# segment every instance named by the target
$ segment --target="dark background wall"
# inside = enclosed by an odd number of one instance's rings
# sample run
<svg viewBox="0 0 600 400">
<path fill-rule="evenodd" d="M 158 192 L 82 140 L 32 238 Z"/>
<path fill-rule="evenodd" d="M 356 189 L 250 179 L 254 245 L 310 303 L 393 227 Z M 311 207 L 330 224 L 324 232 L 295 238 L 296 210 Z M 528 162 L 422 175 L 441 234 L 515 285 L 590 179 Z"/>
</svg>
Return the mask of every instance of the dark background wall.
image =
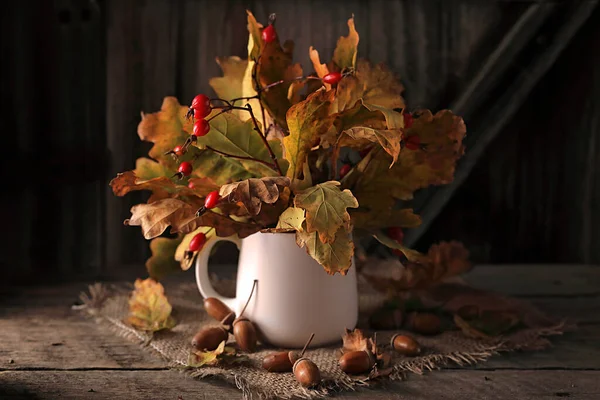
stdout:
<svg viewBox="0 0 600 400">
<path fill-rule="evenodd" d="M 337 37 L 347 32 L 346 19 L 354 13 L 361 38 L 359 56 L 386 63 L 403 78 L 409 108 L 463 107 L 471 147 L 485 148 L 469 174 L 444 207 L 437 208 L 427 229 L 414 236 L 416 247 L 423 249 L 441 239 L 463 240 L 477 262 L 496 263 L 546 262 L 600 263 L 600 167 L 600 56 L 600 15 L 591 2 L 455 1 L 312 1 L 94 0 L 59 0 L 5 3 L 2 14 L 1 132 L 5 147 L 2 157 L 3 187 L 1 204 L 3 229 L 0 265 L 4 282 L 67 279 L 89 276 L 113 276 L 126 268 L 143 274 L 143 262 L 148 255 L 147 243 L 137 229 L 122 226 L 131 206 L 142 199 L 142 193 L 115 199 L 106 184 L 117 172 L 133 168 L 134 160 L 149 149 L 135 134 L 141 111 L 158 111 L 163 97 L 172 94 L 187 102 L 198 92 L 209 92 L 208 79 L 220 73 L 214 59 L 220 55 L 246 55 L 246 8 L 264 22 L 270 12 L 277 12 L 279 35 L 296 41 L 296 59 L 310 70 L 307 49 L 313 44 L 324 55 L 332 53 Z M 533 90 L 515 94 L 516 111 L 491 119 L 482 116 L 511 93 L 494 69 L 484 70 L 499 49 L 520 45 L 524 45 L 519 57 L 498 59 L 494 65 L 530 82 Z M 477 86 L 485 90 L 486 107 L 464 108 L 458 100 L 482 72 L 485 79 Z"/>
</svg>

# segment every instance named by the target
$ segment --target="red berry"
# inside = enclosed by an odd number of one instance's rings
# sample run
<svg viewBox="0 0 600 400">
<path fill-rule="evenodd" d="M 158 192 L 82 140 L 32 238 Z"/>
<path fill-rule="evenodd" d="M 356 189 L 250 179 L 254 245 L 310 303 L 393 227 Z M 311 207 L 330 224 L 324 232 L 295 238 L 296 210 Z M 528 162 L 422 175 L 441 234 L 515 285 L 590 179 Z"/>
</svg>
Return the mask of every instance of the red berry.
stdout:
<svg viewBox="0 0 600 400">
<path fill-rule="evenodd" d="M 421 142 L 419 137 L 415 135 L 416 136 L 411 136 L 405 139 L 405 146 L 410 150 L 418 150 L 420 147 Z"/>
<path fill-rule="evenodd" d="M 331 72 L 333 73 L 326 74 L 322 79 L 322 81 L 328 84 L 337 84 L 342 78 L 342 77 L 341 73 L 337 72 Z"/>
<path fill-rule="evenodd" d="M 206 119 L 199 119 L 195 121 L 193 128 L 193 135 L 200 137 L 206 135 L 210 130 L 210 126 Z"/>
<path fill-rule="evenodd" d="M 404 253 L 401 250 L 397 249 L 392 249 L 392 253 L 396 255 L 401 257 L 405 257 Z"/>
<path fill-rule="evenodd" d="M 209 115 L 211 111 L 211 107 L 209 98 L 206 95 L 200 94 L 193 99 L 192 104 L 190 108 L 194 110 L 194 119 L 200 119 L 204 118 Z"/>
<path fill-rule="evenodd" d="M 394 240 L 399 243 L 402 243 L 404 238 L 404 233 L 401 227 L 388 227 L 387 232 L 388 236 Z"/>
<path fill-rule="evenodd" d="M 340 179 L 344 178 L 348 173 L 351 169 L 353 167 L 349 164 L 344 164 L 340 169 L 339 175 L 340 173 Z"/>
<path fill-rule="evenodd" d="M 179 146 L 173 147 L 175 148 L 171 151 L 177 156 L 181 156 L 185 153 L 185 149 L 181 146 L 177 145 Z"/>
<path fill-rule="evenodd" d="M 193 109 L 210 108 L 210 100 L 207 95 L 202 94 L 198 94 L 200 95 L 195 96 L 193 100 L 192 101 L 191 108 Z"/>
<path fill-rule="evenodd" d="M 193 167 L 192 169 L 192 165 L 190 162 L 184 161 L 179 165 L 178 172 L 185 176 L 189 176 L 191 174 Z"/>
<path fill-rule="evenodd" d="M 211 191 L 206 197 L 204 207 L 207 209 L 211 209 L 215 207 L 218 203 L 220 199 L 219 192 L 217 191 Z"/>
<path fill-rule="evenodd" d="M 189 244 L 189 251 L 195 252 L 201 250 L 204 245 L 206 242 L 206 236 L 204 233 L 200 232 L 200 233 L 196 234 L 191 240 Z"/>
<path fill-rule="evenodd" d="M 411 113 L 406 112 L 403 114 L 404 118 L 404 128 L 407 129 L 408 129 L 413 125 L 414 119 Z"/>
<path fill-rule="evenodd" d="M 274 41 L 276 39 L 277 35 L 274 26 L 271 24 L 264 28 L 262 32 L 262 38 L 265 43 L 270 43 Z"/>
<path fill-rule="evenodd" d="M 188 188 L 193 189 L 194 189 L 195 185 L 193 181 L 190 181 L 188 184 Z"/>
</svg>

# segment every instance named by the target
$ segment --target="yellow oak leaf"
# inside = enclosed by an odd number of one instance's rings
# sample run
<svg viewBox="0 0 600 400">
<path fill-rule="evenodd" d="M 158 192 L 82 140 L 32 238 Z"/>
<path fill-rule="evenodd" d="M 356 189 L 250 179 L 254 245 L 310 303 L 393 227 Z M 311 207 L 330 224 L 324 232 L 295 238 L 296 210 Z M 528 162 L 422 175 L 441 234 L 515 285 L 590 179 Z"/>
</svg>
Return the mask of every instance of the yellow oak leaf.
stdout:
<svg viewBox="0 0 600 400">
<path fill-rule="evenodd" d="M 172 329 L 176 324 L 174 319 L 171 315 L 172 309 L 164 293 L 164 289 L 161 284 L 150 278 L 144 280 L 138 279 L 134 283 L 135 289 L 131 294 L 129 300 L 129 315 L 126 322 L 136 328 L 145 331 L 153 332 L 165 329 Z"/>
</svg>

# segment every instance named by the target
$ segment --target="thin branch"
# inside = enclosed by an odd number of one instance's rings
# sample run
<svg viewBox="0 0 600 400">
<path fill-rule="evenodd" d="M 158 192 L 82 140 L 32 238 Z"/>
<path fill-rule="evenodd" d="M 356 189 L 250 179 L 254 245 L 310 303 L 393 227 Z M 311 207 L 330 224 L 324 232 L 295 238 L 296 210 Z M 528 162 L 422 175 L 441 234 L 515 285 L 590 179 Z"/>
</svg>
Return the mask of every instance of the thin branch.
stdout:
<svg viewBox="0 0 600 400">
<path fill-rule="evenodd" d="M 259 135 L 264 144 L 268 151 L 270 156 L 273 161 L 273 165 L 274 165 L 281 176 L 284 175 L 277 161 L 277 158 L 269 144 L 265 135 L 264 137 L 258 126 L 258 123 L 255 116 L 252 108 L 250 104 L 247 104 L 246 107 L 238 107 L 236 106 L 231 109 L 245 110 L 249 112 L 254 125 L 254 129 Z"/>
<path fill-rule="evenodd" d="M 243 156 L 239 156 L 227 153 L 216 149 L 211 147 L 212 146 L 206 146 L 206 148 L 216 153 L 223 155 L 223 156 L 237 159 L 241 159 L 253 161 L 260 163 L 274 170 L 274 166 L 270 163 L 263 160 L 258 159 L 251 157 Z"/>
</svg>

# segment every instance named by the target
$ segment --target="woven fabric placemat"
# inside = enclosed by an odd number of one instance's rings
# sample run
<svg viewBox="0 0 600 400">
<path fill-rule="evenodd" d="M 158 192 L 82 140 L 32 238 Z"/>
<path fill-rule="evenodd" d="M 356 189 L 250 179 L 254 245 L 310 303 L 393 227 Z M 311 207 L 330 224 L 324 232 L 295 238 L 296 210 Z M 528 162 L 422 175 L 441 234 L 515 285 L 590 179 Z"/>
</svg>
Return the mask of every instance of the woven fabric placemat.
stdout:
<svg viewBox="0 0 600 400">
<path fill-rule="evenodd" d="M 550 344 L 546 337 L 563 333 L 564 324 L 522 329 L 510 335 L 490 340 L 469 338 L 459 331 L 448 331 L 435 336 L 422 336 L 409 332 L 421 345 L 423 351 L 419 357 L 404 357 L 396 354 L 392 360 L 393 369 L 390 375 L 373 380 L 363 377 L 350 376 L 341 371 L 338 364 L 341 343 L 337 346 L 309 349 L 306 354 L 320 369 L 323 381 L 316 389 L 306 389 L 299 385 L 292 373 L 270 373 L 261 368 L 262 359 L 269 354 L 282 349 L 260 346 L 256 352 L 248 355 L 249 363 L 218 366 L 206 366 L 199 368 L 186 368 L 191 348 L 190 342 L 195 333 L 203 327 L 218 324 L 203 310 L 202 299 L 195 284 L 184 283 L 165 287 L 177 324 L 172 330 L 156 332 L 152 335 L 135 329 L 123 322 L 128 315 L 128 298 L 132 288 L 126 285 L 105 285 L 97 284 L 90 286 L 90 296 L 82 294 L 85 304 L 79 308 L 95 318 L 97 322 L 109 328 L 106 334 L 116 334 L 140 343 L 145 350 L 158 353 L 175 369 L 185 371 L 194 377 L 217 377 L 233 384 L 241 390 L 245 398 L 275 398 L 288 399 L 296 397 L 310 399 L 323 397 L 342 390 L 354 390 L 360 387 L 376 385 L 379 380 L 394 380 L 403 379 L 407 372 L 416 373 L 437 369 L 449 364 L 466 365 L 481 362 L 498 353 L 526 349 L 541 350 Z M 360 310 L 363 317 L 381 304 L 384 298 L 360 284 Z M 388 344 L 393 334 L 402 331 L 377 331 L 378 344 Z M 231 282 L 220 283 L 223 292 L 231 292 L 233 286 Z M 532 307 L 524 302 L 523 307 Z"/>
</svg>

